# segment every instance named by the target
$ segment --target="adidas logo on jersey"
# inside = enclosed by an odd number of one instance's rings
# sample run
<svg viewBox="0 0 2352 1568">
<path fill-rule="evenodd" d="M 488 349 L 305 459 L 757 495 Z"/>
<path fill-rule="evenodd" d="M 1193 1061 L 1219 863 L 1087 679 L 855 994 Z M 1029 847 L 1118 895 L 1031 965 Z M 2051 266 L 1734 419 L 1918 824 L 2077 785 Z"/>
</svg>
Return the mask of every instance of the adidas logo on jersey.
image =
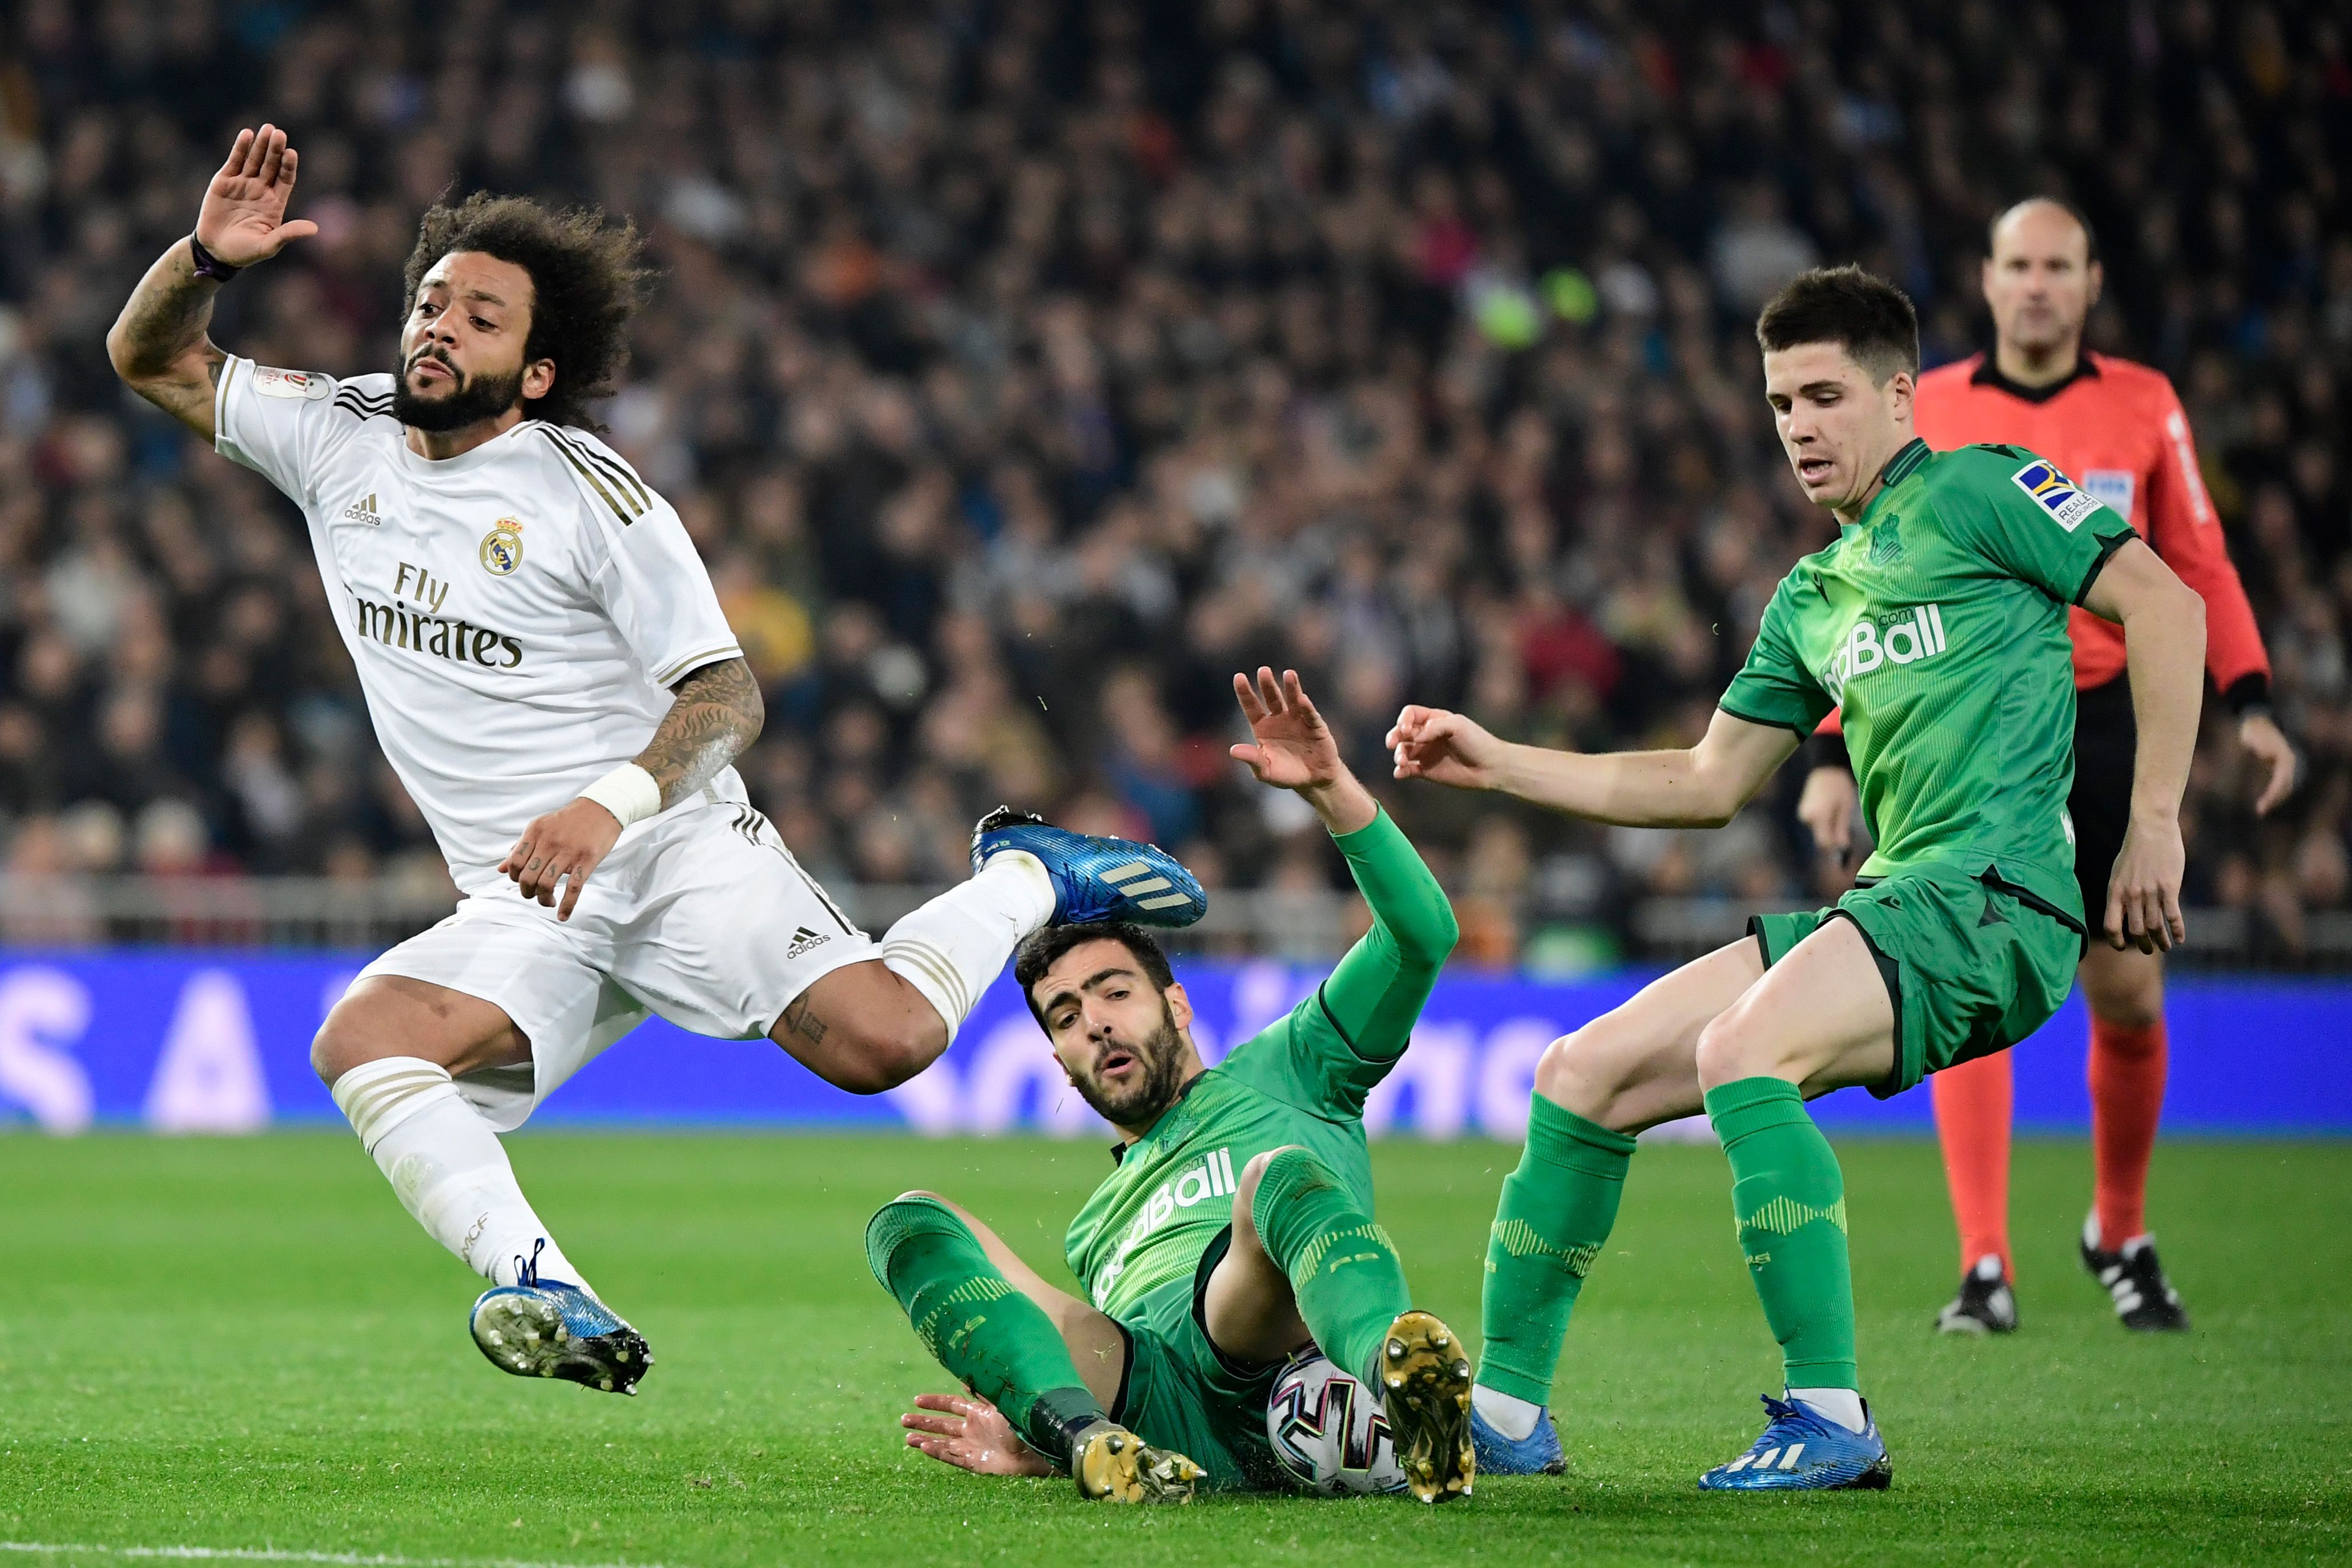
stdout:
<svg viewBox="0 0 2352 1568">
<path fill-rule="evenodd" d="M 370 527 L 380 527 L 383 519 L 377 509 L 377 496 L 371 491 L 362 500 L 354 502 L 341 514 L 341 520 L 358 523 Z"/>
<path fill-rule="evenodd" d="M 1161 1184 L 1139 1207 L 1122 1238 L 1113 1256 L 1096 1281 L 1094 1293 L 1097 1308 L 1108 1300 L 1112 1288 L 1125 1270 L 1129 1252 L 1182 1209 L 1189 1209 L 1209 1198 L 1232 1197 L 1237 1187 L 1228 1148 L 1221 1147 Z"/>
<path fill-rule="evenodd" d="M 797 959 L 818 946 L 829 940 L 829 935 L 803 926 L 796 930 L 788 946 L 786 956 L 788 960 Z"/>
<path fill-rule="evenodd" d="M 1887 664 L 1906 665 L 1944 652 L 1948 645 L 1938 605 L 1916 606 L 1884 628 L 1867 619 L 1857 621 L 1823 674 L 1822 685 L 1833 700 L 1842 702 L 1847 682 Z"/>
</svg>

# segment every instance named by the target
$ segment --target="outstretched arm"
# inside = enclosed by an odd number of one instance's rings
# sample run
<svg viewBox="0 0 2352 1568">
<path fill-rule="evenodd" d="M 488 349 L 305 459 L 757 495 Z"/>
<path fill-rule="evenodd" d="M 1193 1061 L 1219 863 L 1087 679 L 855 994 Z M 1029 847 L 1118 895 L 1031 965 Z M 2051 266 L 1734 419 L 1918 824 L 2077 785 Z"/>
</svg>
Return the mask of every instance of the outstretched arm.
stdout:
<svg viewBox="0 0 2352 1568">
<path fill-rule="evenodd" d="M 1438 973 L 1455 944 L 1459 929 L 1449 900 L 1412 844 L 1345 766 L 1331 734 L 1292 671 L 1277 685 L 1270 669 L 1261 668 L 1254 686 L 1248 676 L 1235 675 L 1235 695 L 1253 729 L 1254 743 L 1231 748 L 1263 782 L 1294 789 L 1313 804 L 1342 852 L 1372 915 L 1372 928 L 1350 948 L 1310 1003 L 1309 1020 L 1324 1026 L 1314 1043 L 1337 1064 L 1337 1073 L 1318 1075 L 1318 1082 L 1339 1084 L 1353 1113 L 1360 1110 L 1361 1096 L 1403 1051 Z"/>
<path fill-rule="evenodd" d="M 110 360 L 118 375 L 137 392 L 209 441 L 215 434 L 214 400 L 224 354 L 205 335 L 219 280 L 198 276 L 190 241 L 182 239 L 167 249 L 142 277 L 106 339 Z M 194 235 L 215 260 L 240 268 L 274 256 L 291 240 L 317 233 L 315 223 L 284 219 L 299 162 L 283 131 L 266 123 L 258 131 L 240 131 L 229 155 L 204 193 Z"/>
<path fill-rule="evenodd" d="M 616 774 L 636 773 L 617 782 L 641 797 L 633 821 L 667 809 L 699 789 L 756 739 L 764 723 L 764 707 L 757 682 L 744 659 L 735 658 L 703 666 L 674 686 L 675 701 L 644 751 Z M 558 917 L 568 920 L 585 881 L 613 847 L 624 829 L 621 813 L 592 792 L 530 822 L 498 870 L 516 882 L 522 894 L 554 908 L 558 882 L 569 877 Z M 591 789 L 599 793 L 616 779 L 610 776 Z"/>
<path fill-rule="evenodd" d="M 1718 708 L 1700 743 L 1685 749 L 1585 755 L 1503 742 L 1464 715 L 1410 705 L 1388 735 L 1398 779 L 1422 778 L 1457 788 L 1499 791 L 1567 814 L 1612 824 L 1647 827 L 1719 827 L 1729 821 L 1797 747 L 1797 737 L 1788 729 L 1748 722 Z"/>
<path fill-rule="evenodd" d="M 2205 644 L 2205 601 L 2142 542 L 2133 538 L 2106 561 L 2084 600 L 2086 609 L 2123 625 L 2137 739 L 2128 825 L 2113 872 L 2102 925 L 2117 951 L 2131 944 L 2145 952 L 2166 950 L 2186 939 L 2178 897 L 2186 857 L 2178 814 L 2190 767 L 2202 704 Z"/>
</svg>

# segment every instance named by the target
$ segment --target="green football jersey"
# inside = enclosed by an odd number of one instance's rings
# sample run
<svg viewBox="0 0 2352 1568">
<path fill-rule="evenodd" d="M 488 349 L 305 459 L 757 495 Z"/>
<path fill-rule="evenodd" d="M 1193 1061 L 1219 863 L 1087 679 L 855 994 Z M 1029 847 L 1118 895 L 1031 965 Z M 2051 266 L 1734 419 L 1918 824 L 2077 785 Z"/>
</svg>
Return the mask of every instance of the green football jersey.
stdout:
<svg viewBox="0 0 2352 1568">
<path fill-rule="evenodd" d="M 1116 1152 L 1117 1168 L 1088 1199 L 1067 1230 L 1066 1259 L 1095 1307 L 1118 1319 L 1132 1320 L 1153 1292 L 1181 1281 L 1188 1291 L 1205 1249 L 1231 1218 L 1240 1170 L 1257 1154 L 1297 1144 L 1318 1155 L 1369 1211 L 1372 1205 L 1371 1177 L 1362 1117 L 1366 1097 L 1399 1060 L 1456 933 L 1444 894 L 1402 832 L 1383 812 L 1363 830 L 1336 837 L 1374 922 L 1313 995 L 1194 1080 L 1147 1134 Z"/>
<path fill-rule="evenodd" d="M 1866 822 L 1876 847 L 1860 874 L 1877 878 L 1922 862 L 1958 863 L 1973 876 L 1990 872 L 2082 925 L 2072 825 L 2064 808 L 2073 779 L 2074 691 L 2067 619 L 2112 553 L 2136 537 L 2130 524 L 2033 454 L 2006 445 L 1975 445 L 1938 454 L 1916 439 L 1887 464 L 1881 491 L 1835 543 L 1797 563 L 1771 598 L 1747 664 L 1720 699 L 1723 711 L 1754 723 L 1787 727 L 1808 737 L 1832 708 L 1839 708 Z"/>
</svg>

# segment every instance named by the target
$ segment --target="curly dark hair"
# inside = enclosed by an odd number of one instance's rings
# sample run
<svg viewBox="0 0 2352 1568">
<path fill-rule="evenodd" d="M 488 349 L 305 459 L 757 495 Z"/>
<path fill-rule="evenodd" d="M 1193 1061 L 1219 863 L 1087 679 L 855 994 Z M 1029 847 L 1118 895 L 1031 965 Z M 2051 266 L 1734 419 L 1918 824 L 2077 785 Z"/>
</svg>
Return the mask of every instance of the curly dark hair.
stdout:
<svg viewBox="0 0 2352 1568">
<path fill-rule="evenodd" d="M 415 247 L 406 263 L 403 319 L 413 309 L 424 277 L 443 257 L 456 252 L 478 252 L 523 268 L 534 287 L 524 363 L 549 359 L 555 366 L 555 382 L 547 397 L 525 401 L 525 415 L 560 424 L 601 431 L 591 412 L 592 403 L 611 394 L 629 357 L 628 325 L 646 294 L 654 273 L 642 263 L 642 239 L 631 222 L 610 223 L 597 208 L 552 209 L 527 198 L 476 193 L 455 205 L 437 204 L 424 214 Z"/>
</svg>

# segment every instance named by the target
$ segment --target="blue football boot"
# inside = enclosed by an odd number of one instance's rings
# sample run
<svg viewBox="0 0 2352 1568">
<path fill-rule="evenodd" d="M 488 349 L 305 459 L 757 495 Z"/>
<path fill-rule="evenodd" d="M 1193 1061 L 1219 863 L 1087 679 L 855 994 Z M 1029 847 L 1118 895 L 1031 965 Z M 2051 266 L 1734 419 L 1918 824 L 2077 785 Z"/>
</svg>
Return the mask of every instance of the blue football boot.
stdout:
<svg viewBox="0 0 2352 1568">
<path fill-rule="evenodd" d="M 1018 849 L 1035 856 L 1046 869 L 1055 894 L 1055 925 L 1080 925 L 1118 920 L 1151 926 L 1180 927 L 1194 924 L 1205 912 L 1208 899 L 1195 877 L 1158 847 L 1117 838 L 1084 835 L 1049 825 L 1040 818 L 1001 806 L 976 824 L 971 857 L 975 873 L 996 854 Z"/>
<path fill-rule="evenodd" d="M 1534 1427 L 1526 1437 L 1515 1439 L 1507 1436 L 1476 1410 L 1474 1400 L 1471 1431 L 1478 1473 L 1496 1476 L 1560 1475 L 1566 1470 L 1563 1448 L 1549 1408 L 1541 1409 Z"/>
<path fill-rule="evenodd" d="M 536 1270 L 537 1249 L 522 1265 L 520 1282 L 484 1291 L 472 1309 L 468 1326 L 478 1349 L 497 1366 L 516 1375 L 561 1378 L 605 1391 L 632 1395 L 654 1359 L 643 1337 L 589 1292 L 573 1283 L 540 1278 Z"/>
<path fill-rule="evenodd" d="M 1885 1490 L 1891 1483 L 1892 1467 L 1886 1447 L 1864 1404 L 1865 1428 L 1859 1434 L 1797 1403 L 1767 1396 L 1761 1396 L 1770 1417 L 1765 1431 L 1745 1454 L 1702 1475 L 1697 1485 L 1705 1490 Z"/>
</svg>

